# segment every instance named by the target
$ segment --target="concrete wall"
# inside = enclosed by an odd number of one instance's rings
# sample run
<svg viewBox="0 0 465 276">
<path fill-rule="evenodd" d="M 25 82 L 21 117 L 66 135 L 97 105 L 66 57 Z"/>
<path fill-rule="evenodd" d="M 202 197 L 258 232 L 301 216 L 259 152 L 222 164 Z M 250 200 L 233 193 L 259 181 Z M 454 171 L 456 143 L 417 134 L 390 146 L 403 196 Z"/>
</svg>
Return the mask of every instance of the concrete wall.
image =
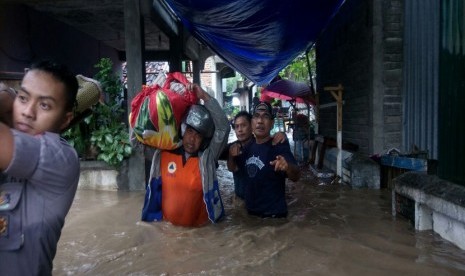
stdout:
<svg viewBox="0 0 465 276">
<path fill-rule="evenodd" d="M 382 120 L 382 133 L 384 140 L 380 147 L 374 149 L 374 153 L 378 153 L 382 150 L 386 150 L 394 147 L 400 149 L 402 144 L 402 101 L 403 69 L 404 59 L 403 54 L 404 14 L 404 0 L 387 0 L 382 2 L 383 34 L 383 54 L 382 58 L 383 68 L 383 73 L 382 80 L 384 88 L 384 94 L 382 98 L 382 108 L 384 112 Z"/>
<path fill-rule="evenodd" d="M 89 36 L 65 24 L 52 19 L 41 13 L 30 9 L 23 5 L 11 4 L 0 4 L 0 72 L 13 72 L 21 73 L 34 61 L 47 58 L 52 59 L 65 64 L 73 71 L 77 74 L 81 74 L 92 77 L 96 72 L 94 66 L 100 58 L 107 57 L 112 59 L 116 67 L 120 67 L 116 50 L 100 43 Z"/>
<path fill-rule="evenodd" d="M 343 126 L 342 133 L 343 141 L 351 142 L 359 145 L 359 150 L 366 153 L 370 152 L 369 138 L 371 123 L 369 116 L 371 112 L 370 103 L 370 95 L 373 89 L 373 70 L 372 57 L 373 53 L 372 14 L 372 7 L 365 1 L 352 1 L 348 0 L 321 37 L 317 42 L 316 50 L 317 68 L 317 90 L 320 95 L 320 105 L 335 102 L 331 95 L 322 89 L 326 86 L 335 86 L 340 83 L 344 88 L 343 98 L 345 102 L 343 106 Z M 336 138 L 336 106 L 320 109 L 319 134 Z"/>
<path fill-rule="evenodd" d="M 344 142 L 351 142 L 359 145 L 359 152 L 368 155 L 382 152 L 386 149 L 394 146 L 398 147 L 401 142 L 401 107 L 402 99 L 401 95 L 402 73 L 402 31 L 403 2 L 396 0 L 376 0 L 372 1 L 348 0 L 317 42 L 316 47 L 317 69 L 317 90 L 320 95 L 320 105 L 336 102 L 331 95 L 322 89 L 327 86 L 343 85 L 344 89 L 343 121 L 342 138 Z M 336 138 L 336 106 L 320 109 L 320 118 L 319 133 L 326 136 Z"/>
<path fill-rule="evenodd" d="M 109 190 L 141 190 L 145 189 L 145 185 L 141 185 L 140 187 L 130 187 L 128 172 L 129 167 L 127 161 L 124 161 L 120 167 L 116 168 L 109 165 L 102 161 L 80 161 L 80 176 L 78 186 L 79 189 Z"/>
</svg>

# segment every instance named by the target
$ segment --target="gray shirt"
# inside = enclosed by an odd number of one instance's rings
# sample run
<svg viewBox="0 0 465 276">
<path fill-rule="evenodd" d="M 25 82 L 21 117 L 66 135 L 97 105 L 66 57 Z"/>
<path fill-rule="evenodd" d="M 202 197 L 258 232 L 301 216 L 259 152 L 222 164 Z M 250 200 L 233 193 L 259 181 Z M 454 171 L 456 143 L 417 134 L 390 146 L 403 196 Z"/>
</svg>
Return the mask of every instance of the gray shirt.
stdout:
<svg viewBox="0 0 465 276">
<path fill-rule="evenodd" d="M 79 178 L 79 161 L 75 150 L 64 140 L 54 133 L 46 133 L 41 135 L 33 136 L 13 130 L 14 140 L 14 152 L 12 160 L 7 169 L 3 173 L 8 176 L 0 185 L 0 220 L 3 220 L 4 230 L 0 235 L 0 275 L 51 275 L 58 241 L 60 237 L 65 218 L 71 206 L 76 191 Z"/>
</svg>

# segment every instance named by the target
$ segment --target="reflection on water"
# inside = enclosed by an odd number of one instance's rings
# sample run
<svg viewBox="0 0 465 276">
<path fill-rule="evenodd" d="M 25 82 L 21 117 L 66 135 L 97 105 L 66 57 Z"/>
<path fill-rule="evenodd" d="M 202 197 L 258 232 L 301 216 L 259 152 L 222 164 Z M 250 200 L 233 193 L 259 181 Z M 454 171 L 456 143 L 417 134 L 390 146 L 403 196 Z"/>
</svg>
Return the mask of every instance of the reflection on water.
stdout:
<svg viewBox="0 0 465 276">
<path fill-rule="evenodd" d="M 416 232 L 408 221 L 391 216 L 390 191 L 355 190 L 339 185 L 322 185 L 306 172 L 299 183 L 289 182 L 287 188 L 289 215 L 287 219 L 262 219 L 247 215 L 242 201 L 234 199 L 232 176 L 225 168 L 225 164 L 221 161 L 219 175 L 227 216 L 221 223 L 200 228 L 186 228 L 174 226 L 166 222 L 146 223 L 139 220 L 144 194 L 140 192 L 110 192 L 86 190 L 79 190 L 65 224 L 54 263 L 54 275 L 185 275 L 308 275 L 465 275 L 465 252 L 430 231 Z"/>
</svg>

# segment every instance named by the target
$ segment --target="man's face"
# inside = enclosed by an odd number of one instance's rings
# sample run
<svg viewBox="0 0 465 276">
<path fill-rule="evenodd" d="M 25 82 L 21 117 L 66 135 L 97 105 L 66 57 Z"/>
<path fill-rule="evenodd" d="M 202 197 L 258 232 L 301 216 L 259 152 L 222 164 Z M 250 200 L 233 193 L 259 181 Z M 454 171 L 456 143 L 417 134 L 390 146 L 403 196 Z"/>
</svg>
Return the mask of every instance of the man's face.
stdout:
<svg viewBox="0 0 465 276">
<path fill-rule="evenodd" d="M 13 106 L 13 127 L 18 130 L 33 135 L 40 134 L 46 131 L 59 133 L 62 129 L 67 126 L 72 118 L 72 112 L 66 112 L 65 108 L 66 104 L 65 91 L 65 87 L 63 83 L 57 80 L 49 73 L 38 70 L 32 70 L 27 72 L 22 81 L 21 86 L 15 99 Z"/>
<path fill-rule="evenodd" d="M 261 139 L 266 138 L 270 136 L 270 132 L 274 123 L 274 121 L 271 116 L 270 114 L 265 111 L 264 111 L 259 110 L 254 113 L 252 120 L 252 129 L 254 134 L 257 139 Z"/>
<path fill-rule="evenodd" d="M 184 132 L 182 143 L 185 151 L 190 154 L 195 154 L 199 151 L 203 138 L 200 133 L 199 133 L 194 129 L 188 126 L 186 128 L 185 134 Z"/>
<path fill-rule="evenodd" d="M 252 135 L 252 131 L 251 124 L 244 116 L 242 116 L 235 119 L 234 124 L 234 130 L 238 141 L 243 142 L 247 141 Z"/>
</svg>

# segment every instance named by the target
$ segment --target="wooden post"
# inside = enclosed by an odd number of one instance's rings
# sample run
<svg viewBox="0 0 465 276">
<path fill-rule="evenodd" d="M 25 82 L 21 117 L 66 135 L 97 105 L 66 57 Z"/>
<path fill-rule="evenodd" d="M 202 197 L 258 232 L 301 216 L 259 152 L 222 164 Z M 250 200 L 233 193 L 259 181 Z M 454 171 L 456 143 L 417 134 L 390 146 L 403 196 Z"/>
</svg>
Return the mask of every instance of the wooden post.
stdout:
<svg viewBox="0 0 465 276">
<path fill-rule="evenodd" d="M 128 111 L 130 111 L 132 99 L 135 97 L 142 87 L 145 77 L 145 63 L 143 58 L 143 54 L 145 42 L 143 38 L 143 28 L 141 25 L 143 21 L 140 10 L 140 1 L 124 0 L 124 12 L 126 56 L 127 60 L 127 75 L 128 103 Z M 128 161 L 128 190 L 145 190 L 145 162 L 144 153 L 141 147 L 135 147 L 131 156 Z"/>
<path fill-rule="evenodd" d="M 337 103 L 337 146 L 338 150 L 337 161 L 337 175 L 340 177 L 339 182 L 341 182 L 342 178 L 342 104 L 343 102 L 342 97 L 343 91 L 343 87 L 340 83 L 338 86 L 334 87 L 324 87 L 324 90 L 330 92 L 333 97 L 334 97 Z"/>
<path fill-rule="evenodd" d="M 315 96 L 315 119 L 316 123 L 314 131 L 315 131 L 315 135 L 319 134 L 319 130 L 320 116 L 320 108 L 319 97 L 319 93 L 316 93 Z"/>
</svg>

